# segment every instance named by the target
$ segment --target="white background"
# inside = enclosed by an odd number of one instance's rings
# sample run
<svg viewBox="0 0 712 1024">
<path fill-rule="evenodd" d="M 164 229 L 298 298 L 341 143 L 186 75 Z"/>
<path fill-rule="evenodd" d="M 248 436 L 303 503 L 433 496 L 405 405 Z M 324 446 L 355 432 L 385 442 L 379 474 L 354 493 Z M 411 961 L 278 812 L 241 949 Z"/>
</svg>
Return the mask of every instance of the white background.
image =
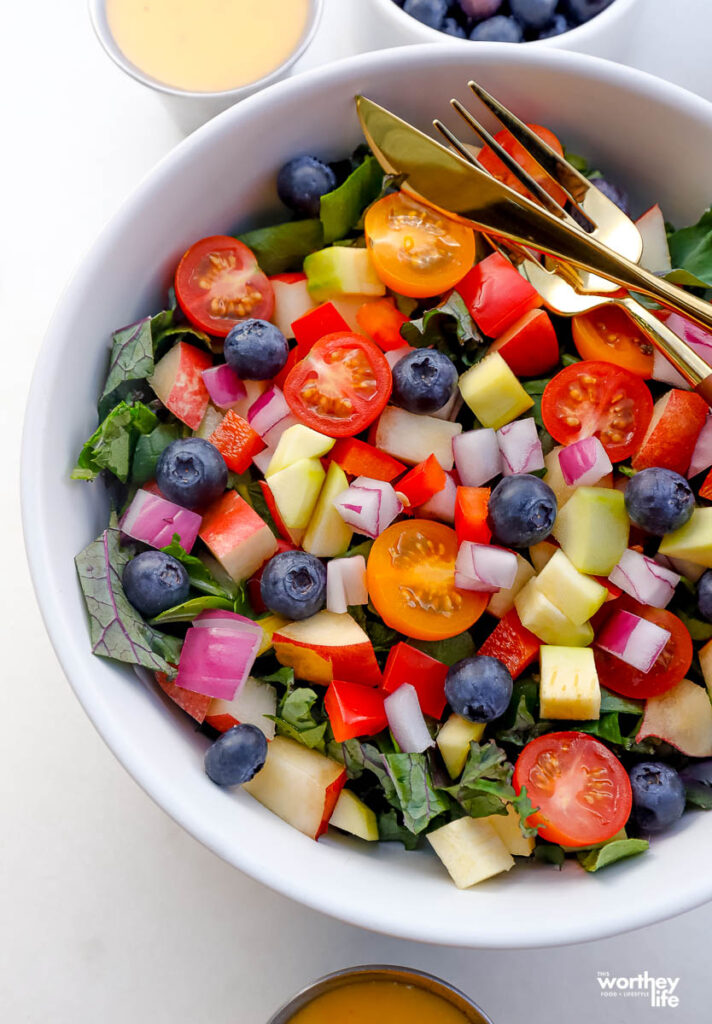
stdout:
<svg viewBox="0 0 712 1024">
<path fill-rule="evenodd" d="M 712 905 L 633 935 L 564 950 L 499 952 L 444 950 L 378 937 L 307 911 L 238 874 L 184 833 L 139 790 L 100 741 L 69 689 L 46 638 L 28 578 L 22 547 L 17 488 L 21 423 L 30 375 L 50 313 L 71 270 L 119 202 L 179 137 L 157 97 L 122 74 L 107 60 L 92 35 L 83 0 L 5 0 L 0 38 L 0 219 L 0 340 L 4 369 L 0 377 L 0 529 L 1 675 L 0 700 L 0 1021 L 8 1023 L 263 1024 L 277 1004 L 319 974 L 360 962 L 392 962 L 428 969 L 458 984 L 488 1010 L 496 1024 L 537 1024 L 575 1019 L 579 1024 L 666 1019 L 693 1024 L 709 1019 L 709 936 L 712 929 Z M 712 97 L 712 13 L 707 0 L 641 0 L 641 25 L 633 44 L 632 63 Z M 620 976 L 642 972 L 679 977 L 680 1008 L 653 1011 L 640 1000 L 601 1000 L 595 975 L 603 969 Z M 362 30 L 359 0 L 330 0 L 318 39 L 302 67 L 352 53 Z"/>
</svg>

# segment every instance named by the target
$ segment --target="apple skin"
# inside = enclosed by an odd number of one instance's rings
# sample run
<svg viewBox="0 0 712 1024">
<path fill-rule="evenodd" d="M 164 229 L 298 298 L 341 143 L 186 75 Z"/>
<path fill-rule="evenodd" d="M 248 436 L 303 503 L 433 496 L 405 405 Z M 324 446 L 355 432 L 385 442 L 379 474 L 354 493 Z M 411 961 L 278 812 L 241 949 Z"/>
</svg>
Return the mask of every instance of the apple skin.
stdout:
<svg viewBox="0 0 712 1024">
<path fill-rule="evenodd" d="M 702 758 L 712 757 L 712 707 L 707 690 L 684 678 L 679 684 L 659 696 L 650 698 L 646 701 L 644 714 L 636 741 L 640 742 L 648 737 L 658 737 L 688 756 Z"/>
<path fill-rule="evenodd" d="M 185 342 L 178 342 L 157 363 L 149 383 L 162 403 L 179 419 L 195 431 L 199 428 L 209 403 L 209 394 L 202 377 L 202 371 L 212 367 L 212 357 L 207 353 Z"/>
<path fill-rule="evenodd" d="M 240 581 L 249 579 L 267 559 L 277 552 L 277 541 L 266 523 L 236 491 L 228 491 L 213 503 L 204 513 L 199 535 L 213 555 L 234 580 Z"/>
<path fill-rule="evenodd" d="M 338 614 L 324 610 L 309 618 L 288 624 L 274 633 L 273 642 L 276 657 L 281 664 L 293 667 L 298 678 L 326 686 L 335 678 L 371 686 L 379 686 L 383 680 L 372 645 L 367 635 L 349 614 Z"/>
<path fill-rule="evenodd" d="M 178 706 L 197 722 L 201 725 L 205 720 L 211 700 L 209 696 L 180 687 L 173 681 L 168 679 L 164 673 L 156 672 L 155 677 L 157 683 L 166 695 Z"/>
<path fill-rule="evenodd" d="M 684 476 L 687 472 L 698 437 L 706 420 L 709 409 L 705 400 L 694 392 L 672 389 L 655 403 L 653 414 L 647 433 L 632 461 L 633 468 L 638 471 L 651 467 L 667 468 Z"/>
</svg>

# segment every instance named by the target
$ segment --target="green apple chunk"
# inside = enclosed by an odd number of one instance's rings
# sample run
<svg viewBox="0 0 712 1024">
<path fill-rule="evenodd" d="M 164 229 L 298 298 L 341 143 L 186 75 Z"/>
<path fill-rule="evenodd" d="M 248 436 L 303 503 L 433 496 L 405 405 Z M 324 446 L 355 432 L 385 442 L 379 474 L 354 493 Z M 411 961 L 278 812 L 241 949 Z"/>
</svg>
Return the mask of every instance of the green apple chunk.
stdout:
<svg viewBox="0 0 712 1024">
<path fill-rule="evenodd" d="M 463 373 L 459 380 L 459 387 L 463 398 L 483 426 L 498 429 L 507 424 L 534 405 L 534 400 L 525 390 L 513 372 L 499 353 L 492 353 Z"/>
<path fill-rule="evenodd" d="M 329 822 L 330 825 L 367 841 L 377 841 L 379 837 L 377 819 L 374 812 L 350 790 L 342 789 Z"/>
<path fill-rule="evenodd" d="M 589 576 L 578 571 L 563 551 L 558 549 L 540 572 L 538 578 L 538 589 L 575 624 L 580 625 L 591 618 L 606 600 L 608 593 L 607 589 Z"/>
<path fill-rule="evenodd" d="M 270 477 L 268 483 L 280 516 L 285 526 L 291 529 L 303 529 L 307 527 L 317 502 L 326 474 L 318 458 L 303 458 Z"/>
<path fill-rule="evenodd" d="M 319 458 L 327 454 L 335 443 L 334 439 L 316 431 L 302 424 L 295 424 L 284 431 L 280 438 L 265 475 L 269 478 L 284 469 L 305 458 Z"/>
<path fill-rule="evenodd" d="M 325 302 L 336 296 L 347 294 L 356 294 L 370 297 L 384 295 L 387 290 L 375 271 L 368 249 L 345 246 L 332 246 L 308 255 L 304 261 L 303 269 L 307 277 L 307 283 L 310 296 L 317 303 Z"/>
<path fill-rule="evenodd" d="M 578 625 L 574 623 L 542 593 L 538 586 L 538 581 L 534 577 L 516 597 L 514 604 L 521 621 L 526 628 L 546 644 L 558 645 L 568 647 L 586 647 L 593 641 L 593 630 L 589 622 Z"/>
<path fill-rule="evenodd" d="M 707 568 L 712 568 L 712 507 L 695 509 L 689 521 L 677 530 L 664 536 L 659 548 L 659 553 L 670 557 L 679 558 Z"/>
<path fill-rule="evenodd" d="M 326 478 L 302 543 L 304 550 L 318 557 L 335 557 L 344 553 L 348 548 L 354 532 L 344 521 L 334 505 L 334 499 L 349 486 L 346 474 L 336 463 L 331 462 L 327 471 Z"/>
<path fill-rule="evenodd" d="M 622 491 L 595 487 L 579 487 L 557 516 L 552 533 L 576 569 L 587 574 L 608 576 L 628 546 L 629 522 Z"/>
</svg>

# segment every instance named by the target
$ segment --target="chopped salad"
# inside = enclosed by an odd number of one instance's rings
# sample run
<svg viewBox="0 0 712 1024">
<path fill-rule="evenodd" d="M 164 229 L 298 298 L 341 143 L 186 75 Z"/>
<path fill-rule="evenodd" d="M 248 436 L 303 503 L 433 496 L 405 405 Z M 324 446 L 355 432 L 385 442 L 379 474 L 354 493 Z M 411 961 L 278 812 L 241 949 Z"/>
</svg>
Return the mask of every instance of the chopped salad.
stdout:
<svg viewBox="0 0 712 1024">
<path fill-rule="evenodd" d="M 466 887 L 511 869 L 517 857 L 561 866 L 568 857 L 590 872 L 647 850 L 649 837 L 676 824 L 686 808 L 712 808 L 712 420 L 710 411 L 619 309 L 607 306 L 569 320 L 551 314 L 529 282 L 474 231 L 413 200 L 363 146 L 351 159 L 329 165 L 311 156 L 296 157 L 280 170 L 276 187 L 292 218 L 264 229 L 197 240 L 179 261 L 166 309 L 114 332 L 108 375 L 98 403 L 100 424 L 80 451 L 73 478 L 105 482 L 114 508 L 105 531 L 76 557 L 95 654 L 139 666 L 209 740 L 204 769 L 216 785 L 241 788 L 315 840 L 331 827 L 368 841 L 400 841 L 409 851 L 428 841 L 458 886 Z M 690 288 L 712 288 L 712 210 L 694 226 L 674 231 L 656 206 L 639 217 L 644 265 Z M 712 335 L 662 310 L 668 324 L 712 362 Z M 628 197 L 578 156 L 566 156 L 627 212 Z M 487 148 L 477 157 L 488 170 L 522 189 Z M 563 153 L 553 132 L 532 127 Z M 497 139 L 518 152 L 505 131 Z"/>
</svg>

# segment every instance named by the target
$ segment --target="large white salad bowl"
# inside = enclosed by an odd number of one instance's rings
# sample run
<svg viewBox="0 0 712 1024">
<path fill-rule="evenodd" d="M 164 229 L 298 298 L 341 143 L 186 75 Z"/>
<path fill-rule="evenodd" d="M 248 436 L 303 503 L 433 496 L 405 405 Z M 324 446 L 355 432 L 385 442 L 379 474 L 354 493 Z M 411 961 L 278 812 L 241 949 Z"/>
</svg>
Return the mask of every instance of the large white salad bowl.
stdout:
<svg viewBox="0 0 712 1024">
<path fill-rule="evenodd" d="M 365 55 L 280 83 L 221 114 L 171 152 L 122 206 L 77 271 L 55 313 L 37 365 L 25 425 L 22 480 L 26 545 L 39 602 L 58 657 L 81 703 L 112 751 L 151 797 L 200 841 L 239 869 L 295 900 L 354 924 L 409 939 L 474 947 L 519 947 L 563 944 L 610 935 L 679 913 L 712 898 L 712 814 L 689 813 L 676 830 L 654 841 L 649 854 L 589 876 L 573 862 L 560 872 L 543 865 L 524 866 L 463 893 L 457 890 L 431 852 L 405 853 L 399 844 L 368 845 L 331 835 L 315 843 L 285 824 L 244 793 L 223 791 L 208 780 L 201 765 L 207 742 L 181 713 L 141 684 L 131 669 L 93 656 L 73 558 L 106 524 L 107 506 L 102 487 L 68 480 L 80 444 L 95 427 L 95 401 L 106 372 L 110 331 L 163 307 L 174 267 L 187 246 L 200 237 L 285 218 L 275 193 L 275 173 L 288 158 L 304 152 L 332 158 L 346 154 L 361 141 L 352 98 L 362 91 L 427 129 L 433 116 L 446 115 L 452 94 L 470 103 L 466 82 L 473 76 L 528 120 L 551 126 L 573 151 L 584 153 L 632 192 L 638 209 L 660 200 L 667 219 L 682 225 L 696 219 L 712 198 L 708 167 L 712 144 L 712 106 L 682 90 L 624 67 L 567 52 L 491 45 L 476 54 L 457 46 L 428 44 Z"/>
</svg>

